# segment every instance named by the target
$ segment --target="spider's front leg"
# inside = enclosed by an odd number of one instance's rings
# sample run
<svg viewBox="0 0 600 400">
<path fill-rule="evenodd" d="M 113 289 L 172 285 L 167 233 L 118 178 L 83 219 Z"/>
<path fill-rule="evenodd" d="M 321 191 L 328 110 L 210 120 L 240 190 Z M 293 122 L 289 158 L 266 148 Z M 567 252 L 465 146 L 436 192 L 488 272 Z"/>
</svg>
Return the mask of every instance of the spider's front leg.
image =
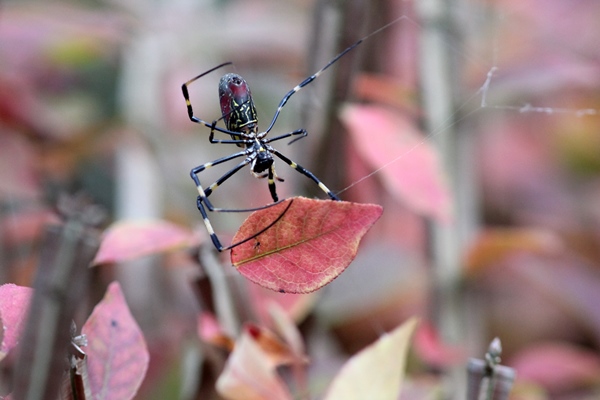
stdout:
<svg viewBox="0 0 600 400">
<path fill-rule="evenodd" d="M 277 136 L 270 138 L 264 139 L 263 142 L 265 143 L 269 143 L 275 141 L 276 141 L 289 137 L 293 136 L 302 135 L 301 136 L 294 139 L 289 142 L 288 145 L 290 145 L 299 140 L 307 136 L 308 132 L 304 129 L 299 129 L 294 131 Z M 266 137 L 267 132 L 265 131 L 258 135 L 259 140 L 260 139 L 264 138 L 265 135 Z"/>
<path fill-rule="evenodd" d="M 242 137 L 244 139 L 228 139 L 224 140 L 218 139 L 214 139 L 214 132 L 219 129 L 216 126 L 218 120 L 214 120 L 210 126 L 211 130 L 209 136 L 209 142 L 212 144 L 220 143 L 221 144 L 230 144 L 243 145 L 247 145 L 252 143 L 252 136 L 243 132 L 233 132 L 225 131 L 224 133 L 234 136 Z"/>
<path fill-rule="evenodd" d="M 292 160 L 288 158 L 275 149 L 271 148 L 271 152 L 285 162 L 292 168 L 302 174 L 314 181 L 322 191 L 326 193 L 332 200 L 339 201 L 340 199 L 321 181 L 311 172 L 303 167 Z"/>
</svg>

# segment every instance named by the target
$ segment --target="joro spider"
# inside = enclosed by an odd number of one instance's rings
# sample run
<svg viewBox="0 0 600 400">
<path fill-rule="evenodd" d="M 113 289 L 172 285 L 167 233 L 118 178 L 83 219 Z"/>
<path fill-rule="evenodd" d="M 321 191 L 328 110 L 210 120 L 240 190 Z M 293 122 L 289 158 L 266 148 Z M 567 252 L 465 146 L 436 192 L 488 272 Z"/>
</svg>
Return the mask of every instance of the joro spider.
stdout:
<svg viewBox="0 0 600 400">
<path fill-rule="evenodd" d="M 275 125 L 281 111 L 292 96 L 320 76 L 324 71 L 365 40 L 399 21 L 401 17 L 370 33 L 347 48 L 337 55 L 318 71 L 305 79 L 286 94 L 282 99 L 266 131 L 259 132 L 257 114 L 249 86 L 241 76 L 233 73 L 228 73 L 221 78 L 219 84 L 219 94 L 222 116 L 210 123 L 194 115 L 192 105 L 189 97 L 188 86 L 202 77 L 220 68 L 232 64 L 232 62 L 226 62 L 210 69 L 184 83 L 182 89 L 187 108 L 188 115 L 191 121 L 210 128 L 209 143 L 214 144 L 233 144 L 245 149 L 235 153 L 195 167 L 190 171 L 190 175 L 196 185 L 199 195 L 197 199 L 197 207 L 202 216 L 204 223 L 214 245 L 219 252 L 233 248 L 261 234 L 277 222 L 289 208 L 290 204 L 277 219 L 260 231 L 250 237 L 226 247 L 222 245 L 211 224 L 206 209 L 212 212 L 249 212 L 271 207 L 280 202 L 276 189 L 275 180 L 282 182 L 284 180 L 276 175 L 273 156 L 278 157 L 293 169 L 309 178 L 334 201 L 341 200 L 332 191 L 311 172 L 287 157 L 269 144 L 272 142 L 295 136 L 288 145 L 308 135 L 307 131 L 302 128 L 270 138 L 265 138 Z M 262 207 L 243 209 L 231 209 L 215 208 L 208 198 L 214 190 L 246 165 L 250 165 L 251 172 L 257 178 L 268 178 L 268 186 L 273 202 Z M 244 156 L 244 160 L 224 174 L 207 188 L 203 188 L 198 177 L 199 173 L 211 167 Z M 229 135 L 230 139 L 214 139 L 215 131 Z M 224 120 L 225 129 L 216 125 L 220 120 Z"/>
</svg>

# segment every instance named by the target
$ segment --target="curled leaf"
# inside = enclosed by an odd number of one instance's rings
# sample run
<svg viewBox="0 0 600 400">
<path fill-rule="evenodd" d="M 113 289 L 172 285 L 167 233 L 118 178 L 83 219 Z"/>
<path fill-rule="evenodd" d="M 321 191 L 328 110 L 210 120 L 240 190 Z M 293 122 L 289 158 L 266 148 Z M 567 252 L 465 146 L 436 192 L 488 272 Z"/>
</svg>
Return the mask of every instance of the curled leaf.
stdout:
<svg viewBox="0 0 600 400">
<path fill-rule="evenodd" d="M 282 365 L 288 365 L 298 361 L 306 362 L 304 353 L 296 354 L 293 348 L 290 347 L 288 343 L 284 343 L 277 335 L 268 329 L 248 322 L 244 328 L 246 333 L 250 335 L 257 345 L 258 344 L 268 360 L 274 367 Z"/>
<path fill-rule="evenodd" d="M 232 249 L 231 254 L 231 262 L 243 276 L 262 286 L 276 291 L 288 293 L 307 293 L 317 290 L 331 281 L 344 271 L 356 255 L 359 243 L 362 237 L 382 214 L 383 208 L 378 205 L 326 200 L 319 200 L 296 197 L 269 208 L 255 212 L 249 216 L 233 239 L 234 243 L 251 237 L 272 224 L 267 230 L 252 239 Z"/>
</svg>

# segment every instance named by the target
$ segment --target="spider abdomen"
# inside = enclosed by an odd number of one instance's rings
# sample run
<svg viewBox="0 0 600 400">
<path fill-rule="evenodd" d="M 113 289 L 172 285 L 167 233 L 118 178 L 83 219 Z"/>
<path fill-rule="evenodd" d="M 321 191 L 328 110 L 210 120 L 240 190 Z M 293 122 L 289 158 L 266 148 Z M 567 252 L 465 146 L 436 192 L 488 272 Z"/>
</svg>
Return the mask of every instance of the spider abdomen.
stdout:
<svg viewBox="0 0 600 400">
<path fill-rule="evenodd" d="M 249 134 L 256 134 L 258 129 L 257 122 L 257 113 L 253 101 L 250 89 L 245 80 L 239 75 L 232 73 L 224 75 L 220 80 L 219 87 L 219 96 L 222 115 L 226 126 L 229 131 L 236 132 L 241 132 Z M 239 140 L 242 136 L 232 135 L 233 139 Z M 239 147 L 244 147 L 244 144 L 238 144 Z"/>
</svg>

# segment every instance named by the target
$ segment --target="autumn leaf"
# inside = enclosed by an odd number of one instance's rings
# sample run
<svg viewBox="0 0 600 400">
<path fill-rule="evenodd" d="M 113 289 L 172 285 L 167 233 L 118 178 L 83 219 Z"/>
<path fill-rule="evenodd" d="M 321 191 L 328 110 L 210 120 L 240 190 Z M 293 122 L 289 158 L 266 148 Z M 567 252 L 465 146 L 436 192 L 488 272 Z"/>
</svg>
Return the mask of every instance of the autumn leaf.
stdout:
<svg viewBox="0 0 600 400">
<path fill-rule="evenodd" d="M 381 75 L 365 73 L 360 73 L 356 78 L 354 84 L 354 91 L 358 99 L 374 103 L 388 105 L 400 109 L 408 110 L 413 114 L 417 112 L 417 104 L 414 89 L 397 79 L 388 75 Z"/>
<path fill-rule="evenodd" d="M 537 229 L 523 228 L 490 228 L 480 233 L 468 251 L 465 262 L 465 274 L 469 276 L 475 276 L 483 272 L 486 268 L 494 265 L 510 255 L 523 252 L 539 254 L 551 254 L 558 253 L 563 247 L 559 238 L 551 232 Z"/>
<path fill-rule="evenodd" d="M 277 375 L 276 364 L 256 339 L 256 332 L 246 328 L 237 342 L 233 352 L 228 359 L 225 368 L 216 383 L 217 390 L 220 395 L 230 400 L 281 400 L 292 399 L 291 395 L 281 378 Z"/>
<path fill-rule="evenodd" d="M 590 338 L 594 338 L 596 343 L 600 342 L 600 298 L 600 281 L 595 265 L 589 263 L 579 257 L 559 257 L 538 259 L 531 257 L 527 261 L 526 268 L 515 265 L 509 266 L 509 273 L 522 284 L 527 285 L 528 290 L 536 292 L 545 297 L 545 305 L 549 307 L 557 307 L 584 327 Z"/>
<path fill-rule="evenodd" d="M 198 244 L 198 239 L 189 231 L 169 222 L 157 220 L 158 221 L 133 221 L 119 222 L 114 224 L 106 230 L 99 250 L 92 264 L 96 265 L 126 261 L 141 257 L 184 248 L 190 247 Z"/>
<path fill-rule="evenodd" d="M 248 217 L 233 239 L 234 243 L 249 238 L 272 224 L 267 230 L 254 238 L 232 249 L 231 254 L 231 262 L 243 276 L 262 286 L 276 291 L 288 293 L 307 293 L 317 290 L 339 276 L 355 257 L 360 240 L 382 213 L 382 207 L 378 205 L 326 200 L 319 200 L 296 197 L 269 208 L 255 212 Z"/>
<path fill-rule="evenodd" d="M 538 383 L 548 390 L 555 392 L 564 392 L 584 387 L 592 387 L 600 382 L 600 358 L 597 353 L 591 350 L 565 342 L 542 342 L 530 346 L 518 353 L 511 361 L 510 365 L 518 371 L 519 379 Z"/>
<path fill-rule="evenodd" d="M 201 340 L 212 345 L 223 349 L 230 353 L 234 347 L 234 342 L 221 328 L 215 316 L 209 312 L 203 312 L 198 316 L 197 332 Z"/>
<path fill-rule="evenodd" d="M 246 333 L 250 335 L 253 339 L 260 347 L 268 361 L 271 362 L 274 367 L 284 365 L 289 365 L 295 362 L 308 362 L 303 351 L 299 353 L 287 343 L 283 342 L 274 332 L 261 326 L 250 323 L 246 323 L 244 328 Z"/>
<path fill-rule="evenodd" d="M 445 222 L 451 219 L 451 200 L 437 153 L 409 119 L 379 106 L 368 106 L 348 105 L 342 111 L 340 117 L 347 127 L 356 149 L 363 159 L 374 168 L 381 168 L 379 175 L 388 191 L 417 213 Z"/>
<path fill-rule="evenodd" d="M 246 284 L 244 288 L 248 295 L 253 311 L 256 315 L 258 321 L 268 325 L 272 320 L 270 308 L 273 302 L 277 303 L 297 324 L 305 319 L 312 310 L 318 299 L 318 293 L 304 294 L 279 293 L 255 284 L 247 279 Z"/>
<path fill-rule="evenodd" d="M 269 309 L 273 323 L 275 329 L 299 360 L 305 356 L 305 348 L 303 339 L 299 329 L 290 316 L 279 304 L 273 301 L 270 305 Z"/>
<path fill-rule="evenodd" d="M 404 374 L 407 355 L 410 344 L 410 338 L 417 324 L 417 318 L 412 318 L 393 331 L 384 335 L 373 344 L 362 350 L 346 362 L 328 389 L 325 400 L 335 400 L 339 399 L 350 400 L 374 399 L 383 400 L 398 400 L 400 393 Z"/>
<path fill-rule="evenodd" d="M 466 362 L 466 349 L 457 345 L 451 345 L 443 342 L 434 326 L 431 323 L 424 321 L 419 326 L 415 333 L 414 342 L 415 353 L 425 362 L 432 367 L 443 368 Z"/>
<path fill-rule="evenodd" d="M 131 315 L 119 285 L 116 281 L 109 285 L 103 300 L 94 309 L 92 313 L 82 328 L 82 333 L 86 335 L 89 344 L 85 349 L 87 356 L 87 364 L 90 384 L 96 400 L 105 399 L 131 399 L 136 393 L 146 373 L 149 361 L 149 355 L 144 338 L 137 324 Z"/>
</svg>

